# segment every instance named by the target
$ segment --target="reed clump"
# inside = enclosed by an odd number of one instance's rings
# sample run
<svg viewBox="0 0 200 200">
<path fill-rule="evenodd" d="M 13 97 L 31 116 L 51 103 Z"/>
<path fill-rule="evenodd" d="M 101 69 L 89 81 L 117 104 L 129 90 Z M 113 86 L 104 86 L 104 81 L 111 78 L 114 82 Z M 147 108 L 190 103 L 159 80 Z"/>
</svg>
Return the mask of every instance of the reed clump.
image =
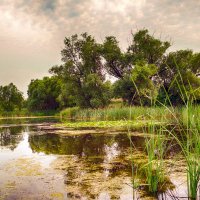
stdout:
<svg viewBox="0 0 200 200">
<path fill-rule="evenodd" d="M 107 121 L 128 120 L 148 120 L 153 118 L 155 120 L 160 120 L 163 115 L 165 115 L 165 119 L 170 123 L 172 121 L 173 117 L 170 111 L 169 112 L 170 108 L 166 109 L 162 107 L 150 107 L 136 106 L 128 107 L 125 106 L 121 107 L 112 107 L 100 109 L 81 109 L 77 107 L 69 108 L 66 109 L 60 112 L 61 119 L 64 121 L 68 121 L 72 120 L 79 121 Z"/>
</svg>

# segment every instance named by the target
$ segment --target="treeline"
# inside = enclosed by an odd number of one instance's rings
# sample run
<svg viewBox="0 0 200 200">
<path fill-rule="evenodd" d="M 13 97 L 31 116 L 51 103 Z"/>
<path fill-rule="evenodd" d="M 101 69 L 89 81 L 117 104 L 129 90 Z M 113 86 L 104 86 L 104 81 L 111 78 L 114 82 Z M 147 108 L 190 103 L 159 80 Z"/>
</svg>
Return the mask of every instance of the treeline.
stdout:
<svg viewBox="0 0 200 200">
<path fill-rule="evenodd" d="M 4 112 L 5 111 L 10 112 L 16 109 L 19 110 L 21 110 L 24 105 L 24 100 L 22 92 L 19 91 L 16 86 L 12 83 L 8 84 L 10 85 L 2 86 L 0 86 L 0 113 Z"/>
<path fill-rule="evenodd" d="M 59 66 L 54 66 L 49 70 L 52 75 L 51 77 L 45 77 L 41 80 L 32 80 L 28 88 L 28 94 L 27 107 L 31 110 L 43 110 L 54 109 L 77 106 L 81 108 L 101 108 L 109 105 L 112 98 L 121 98 L 125 104 L 132 105 L 141 105 L 146 106 L 168 104 L 176 105 L 181 105 L 190 100 L 196 103 L 200 103 L 200 53 L 195 53 L 191 50 L 181 50 L 167 53 L 168 49 L 171 45 L 169 41 L 163 41 L 149 34 L 148 30 L 144 29 L 132 34 L 132 41 L 125 52 L 120 48 L 118 40 L 113 36 L 106 37 L 102 43 L 98 43 L 94 37 L 85 33 L 80 36 L 76 35 L 65 38 L 64 43 L 64 47 L 61 53 L 63 64 Z M 116 81 L 112 84 L 108 77 L 114 77 Z"/>
</svg>

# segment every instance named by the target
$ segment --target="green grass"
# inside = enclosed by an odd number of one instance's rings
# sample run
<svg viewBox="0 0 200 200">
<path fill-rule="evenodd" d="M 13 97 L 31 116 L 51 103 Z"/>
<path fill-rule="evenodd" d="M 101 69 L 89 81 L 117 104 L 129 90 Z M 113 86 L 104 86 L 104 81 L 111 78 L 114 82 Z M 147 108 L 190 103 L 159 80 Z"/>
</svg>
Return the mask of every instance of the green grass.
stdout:
<svg viewBox="0 0 200 200">
<path fill-rule="evenodd" d="M 183 118 L 184 116 L 183 121 L 182 123 L 187 127 L 184 131 L 184 138 L 182 138 L 181 143 L 182 150 L 185 156 L 185 157 L 187 164 L 187 174 L 188 192 L 189 196 L 193 199 L 196 199 L 197 195 L 198 184 L 200 180 L 200 127 L 199 118 L 198 118 L 200 114 L 198 108 L 196 108 L 189 103 L 188 103 L 185 108 Z"/>
<path fill-rule="evenodd" d="M 193 102 L 196 98 L 194 95 L 194 92 L 190 84 L 190 91 L 187 91 L 184 85 L 183 79 L 179 71 L 175 77 L 173 83 L 177 84 L 181 98 L 184 103 L 184 105 L 179 111 L 178 115 L 174 114 L 174 121 L 176 121 L 176 128 L 180 132 L 178 136 L 177 133 L 172 130 L 167 130 L 170 135 L 175 139 L 181 148 L 183 154 L 185 158 L 187 166 L 187 183 L 188 195 L 188 199 L 197 199 L 198 185 L 200 181 L 200 117 L 200 106 L 194 105 Z M 180 79 L 180 83 L 179 84 L 178 79 Z M 163 107 L 167 108 L 164 104 Z M 178 69 L 178 65 L 177 68 Z"/>
<path fill-rule="evenodd" d="M 161 117 L 165 116 L 166 121 L 170 122 L 172 121 L 169 121 L 173 119 L 172 113 L 170 111 L 170 109 L 166 109 L 162 107 L 115 107 L 100 109 L 80 109 L 76 107 L 72 108 L 68 108 L 60 112 L 60 116 L 63 121 L 68 121 L 72 120 L 79 121 L 108 121 L 129 120 L 148 120 L 152 119 L 156 120 L 160 120 Z"/>
<path fill-rule="evenodd" d="M 194 105 L 195 106 L 190 105 L 189 108 L 187 106 L 182 108 L 180 111 L 181 119 L 180 117 L 180 122 L 183 126 L 188 127 L 189 125 L 189 128 L 196 129 L 200 131 L 200 106 Z"/>
<path fill-rule="evenodd" d="M 165 184 L 164 182 L 165 180 L 164 175 L 165 177 L 164 158 L 164 153 L 166 148 L 165 144 L 166 139 L 164 134 L 163 133 L 162 127 L 161 125 L 159 130 L 155 130 L 155 126 L 153 123 L 148 125 L 149 133 L 154 134 L 154 137 L 147 138 L 145 139 L 146 149 L 148 159 L 148 163 L 145 165 L 146 177 L 146 181 L 148 186 L 149 192 L 155 194 L 160 190 L 162 190 L 162 186 L 166 185 Z M 158 133 L 155 135 L 156 131 Z"/>
</svg>

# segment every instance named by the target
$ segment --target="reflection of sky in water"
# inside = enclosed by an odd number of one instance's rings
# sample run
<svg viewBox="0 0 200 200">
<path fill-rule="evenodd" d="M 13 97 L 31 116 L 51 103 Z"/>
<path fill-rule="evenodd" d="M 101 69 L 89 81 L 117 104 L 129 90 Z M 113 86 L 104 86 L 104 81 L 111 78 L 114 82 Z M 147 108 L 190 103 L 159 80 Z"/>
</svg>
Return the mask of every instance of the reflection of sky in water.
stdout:
<svg viewBox="0 0 200 200">
<path fill-rule="evenodd" d="M 110 146 L 106 145 L 104 147 L 105 154 L 104 158 L 104 162 L 105 164 L 110 162 L 120 154 L 120 150 L 118 150 L 118 143 L 116 142 L 114 143 Z M 110 173 L 109 168 L 108 170 L 106 166 L 105 165 L 103 172 L 105 178 L 107 178 L 108 177 Z M 106 196 L 105 199 L 107 199 Z"/>
<path fill-rule="evenodd" d="M 107 192 L 103 192 L 99 194 L 99 199 L 102 200 L 100 199 L 104 200 L 102 199 L 106 200 L 110 200 L 110 196 Z"/>
<path fill-rule="evenodd" d="M 23 137 L 22 139 L 14 150 L 12 150 L 6 147 L 1 147 L 0 150 L 0 165 L 2 165 L 12 160 L 17 159 L 23 157 L 31 158 L 39 162 L 44 167 L 48 167 L 52 161 L 56 159 L 56 156 L 50 155 L 47 156 L 43 153 L 33 153 L 33 152 L 30 147 L 28 140 L 29 136 L 29 134 L 28 130 L 26 130 L 27 132 L 22 133 Z"/>
<path fill-rule="evenodd" d="M 105 145 L 104 150 L 105 148 L 105 161 L 103 162 L 108 162 L 112 161 L 112 159 L 116 158 L 120 153 L 120 151 L 118 149 L 118 143 L 116 142 L 111 145 L 112 146 Z"/>
</svg>

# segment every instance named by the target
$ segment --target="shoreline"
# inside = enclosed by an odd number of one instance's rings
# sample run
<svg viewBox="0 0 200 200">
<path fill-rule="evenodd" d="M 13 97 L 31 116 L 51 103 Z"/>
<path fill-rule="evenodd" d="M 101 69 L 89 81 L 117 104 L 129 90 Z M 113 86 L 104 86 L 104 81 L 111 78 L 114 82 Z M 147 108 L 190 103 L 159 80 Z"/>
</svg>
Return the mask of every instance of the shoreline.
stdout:
<svg viewBox="0 0 200 200">
<path fill-rule="evenodd" d="M 16 117 L 0 117 L 0 120 L 9 119 L 28 119 L 43 118 L 60 118 L 60 116 L 24 116 L 18 117 L 14 116 Z"/>
</svg>

